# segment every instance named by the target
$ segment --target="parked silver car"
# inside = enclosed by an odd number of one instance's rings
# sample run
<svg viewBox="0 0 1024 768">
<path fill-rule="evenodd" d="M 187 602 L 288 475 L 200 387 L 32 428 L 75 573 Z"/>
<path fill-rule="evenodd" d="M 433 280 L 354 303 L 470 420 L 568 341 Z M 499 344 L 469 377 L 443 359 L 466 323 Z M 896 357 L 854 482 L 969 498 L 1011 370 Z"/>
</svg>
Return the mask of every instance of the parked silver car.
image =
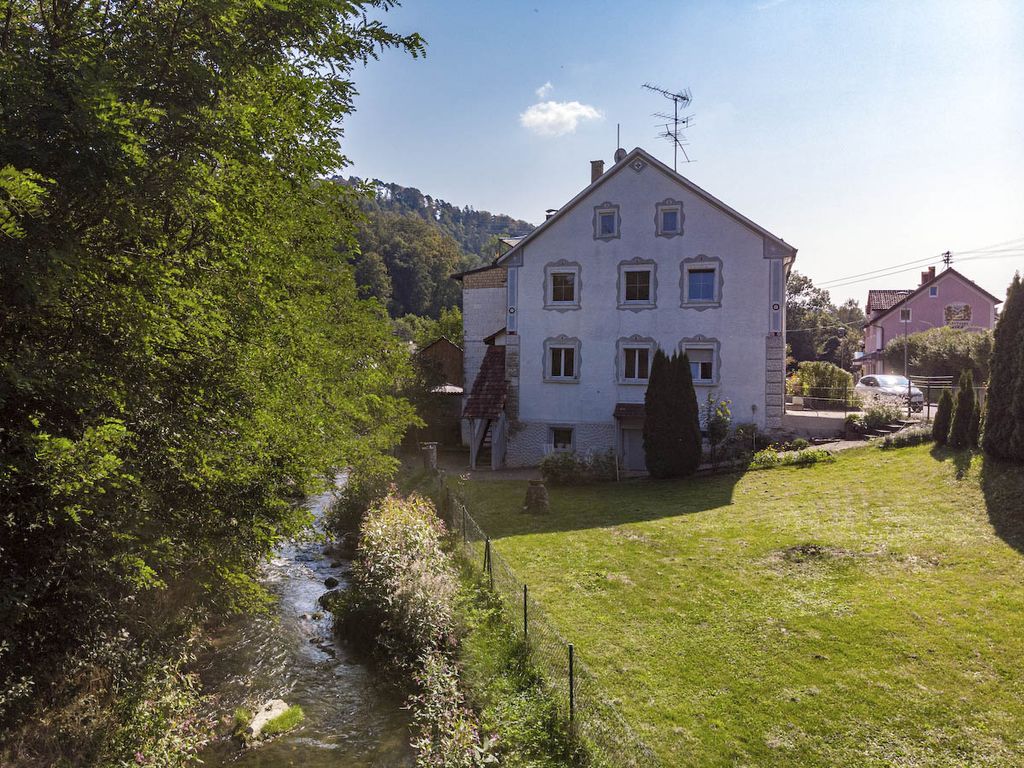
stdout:
<svg viewBox="0 0 1024 768">
<path fill-rule="evenodd" d="M 855 386 L 855 392 L 861 395 L 866 402 L 881 401 L 906 405 L 908 393 L 908 381 L 906 377 L 898 375 L 868 375 L 862 377 Z M 915 412 L 919 412 L 923 409 L 924 397 L 922 392 L 916 387 L 911 384 L 909 388 L 911 409 Z"/>
</svg>

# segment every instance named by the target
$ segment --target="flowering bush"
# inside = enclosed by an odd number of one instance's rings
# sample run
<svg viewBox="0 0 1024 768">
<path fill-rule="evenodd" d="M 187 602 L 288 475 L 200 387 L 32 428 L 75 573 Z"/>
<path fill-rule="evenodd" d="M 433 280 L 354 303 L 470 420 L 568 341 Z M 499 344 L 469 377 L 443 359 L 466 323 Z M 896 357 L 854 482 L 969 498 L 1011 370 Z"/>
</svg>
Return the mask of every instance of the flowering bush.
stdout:
<svg viewBox="0 0 1024 768">
<path fill-rule="evenodd" d="M 441 547 L 444 527 L 430 502 L 416 494 L 406 498 L 389 495 L 372 506 L 364 519 L 352 573 L 352 586 L 342 613 L 342 626 L 357 639 L 374 642 L 389 663 L 400 669 L 414 669 L 418 659 L 452 641 L 454 600 L 457 589 L 457 576 L 450 558 Z"/>
<path fill-rule="evenodd" d="M 494 751 L 496 740 L 492 738 L 481 739 L 474 714 L 467 708 L 458 684 L 458 675 L 454 664 L 442 654 L 431 652 L 420 658 L 419 670 L 414 677 L 420 691 L 409 698 L 409 707 L 412 711 L 415 734 L 412 743 L 416 756 L 416 768 L 481 768 L 499 763 Z"/>
<path fill-rule="evenodd" d="M 890 403 L 880 402 L 869 406 L 864 409 L 863 423 L 866 428 L 870 430 L 876 430 L 889 424 L 899 420 L 903 417 L 905 411 L 898 406 Z"/>
</svg>

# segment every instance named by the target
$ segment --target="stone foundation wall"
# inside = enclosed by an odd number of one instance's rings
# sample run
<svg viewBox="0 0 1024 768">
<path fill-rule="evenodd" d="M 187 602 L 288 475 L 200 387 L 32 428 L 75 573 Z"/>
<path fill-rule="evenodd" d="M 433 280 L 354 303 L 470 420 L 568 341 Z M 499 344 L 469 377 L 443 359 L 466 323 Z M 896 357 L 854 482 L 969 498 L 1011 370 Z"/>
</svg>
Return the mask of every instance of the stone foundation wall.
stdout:
<svg viewBox="0 0 1024 768">
<path fill-rule="evenodd" d="M 506 467 L 526 467 L 538 465 L 544 457 L 544 445 L 550 441 L 550 428 L 553 424 L 532 422 L 520 422 L 510 427 L 506 457 Z M 576 452 L 582 454 L 612 450 L 616 450 L 616 425 L 614 421 L 590 423 L 559 422 L 558 426 L 572 426 L 574 430 L 574 442 Z"/>
</svg>

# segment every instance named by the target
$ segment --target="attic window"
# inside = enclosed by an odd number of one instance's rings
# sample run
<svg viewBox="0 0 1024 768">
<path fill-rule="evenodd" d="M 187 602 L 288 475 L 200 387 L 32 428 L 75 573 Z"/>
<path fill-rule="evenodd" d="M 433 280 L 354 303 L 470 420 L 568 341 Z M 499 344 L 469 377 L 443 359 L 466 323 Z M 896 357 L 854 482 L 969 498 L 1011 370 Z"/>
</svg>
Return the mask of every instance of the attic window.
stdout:
<svg viewBox="0 0 1024 768">
<path fill-rule="evenodd" d="M 683 204 L 679 201 L 668 198 L 656 205 L 656 214 L 655 218 L 656 230 L 656 236 L 668 238 L 679 236 L 683 234 L 683 227 L 684 221 Z"/>
<path fill-rule="evenodd" d="M 599 236 L 614 236 L 616 232 L 616 224 L 614 212 L 601 212 L 599 215 Z"/>
<path fill-rule="evenodd" d="M 603 203 L 594 209 L 594 238 L 598 240 L 606 240 L 615 239 L 620 237 L 620 221 L 619 206 L 609 203 Z"/>
<path fill-rule="evenodd" d="M 938 295 L 938 290 L 937 286 L 931 286 L 929 289 L 929 297 L 937 297 Z"/>
</svg>

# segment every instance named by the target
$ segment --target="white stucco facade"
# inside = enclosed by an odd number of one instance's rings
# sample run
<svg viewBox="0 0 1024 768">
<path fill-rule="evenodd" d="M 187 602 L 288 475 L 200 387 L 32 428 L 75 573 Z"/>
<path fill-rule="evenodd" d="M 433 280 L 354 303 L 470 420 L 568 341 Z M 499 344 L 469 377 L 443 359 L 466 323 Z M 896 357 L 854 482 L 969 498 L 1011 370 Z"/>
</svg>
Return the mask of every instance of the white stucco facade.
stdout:
<svg viewBox="0 0 1024 768">
<path fill-rule="evenodd" d="M 708 380 L 694 382 L 700 404 L 708 393 L 731 401 L 734 422 L 753 422 L 766 429 L 781 426 L 784 371 L 784 280 L 796 251 L 670 171 L 641 150 L 634 150 L 498 262 L 506 271 L 505 315 L 508 325 L 506 374 L 510 390 L 506 463 L 511 466 L 536 465 L 551 448 L 553 431 L 571 429 L 573 448 L 578 452 L 624 450 L 623 427 L 638 428 L 615 418 L 617 404 L 643 403 L 647 380 L 637 377 L 626 383 L 625 348 L 660 348 L 669 353 L 689 349 L 710 363 Z M 552 377 L 551 346 L 573 349 L 574 375 L 560 380 Z M 625 272 L 650 272 L 645 301 L 625 301 Z M 552 302 L 552 273 L 574 275 L 574 301 Z M 700 270 L 714 290 L 697 301 L 690 298 L 689 270 Z M 679 211 L 681 227 L 664 233 L 659 206 Z M 616 223 L 613 234 L 601 232 L 599 215 L 614 212 Z M 467 375 L 471 367 L 469 326 L 466 322 Z"/>
</svg>

